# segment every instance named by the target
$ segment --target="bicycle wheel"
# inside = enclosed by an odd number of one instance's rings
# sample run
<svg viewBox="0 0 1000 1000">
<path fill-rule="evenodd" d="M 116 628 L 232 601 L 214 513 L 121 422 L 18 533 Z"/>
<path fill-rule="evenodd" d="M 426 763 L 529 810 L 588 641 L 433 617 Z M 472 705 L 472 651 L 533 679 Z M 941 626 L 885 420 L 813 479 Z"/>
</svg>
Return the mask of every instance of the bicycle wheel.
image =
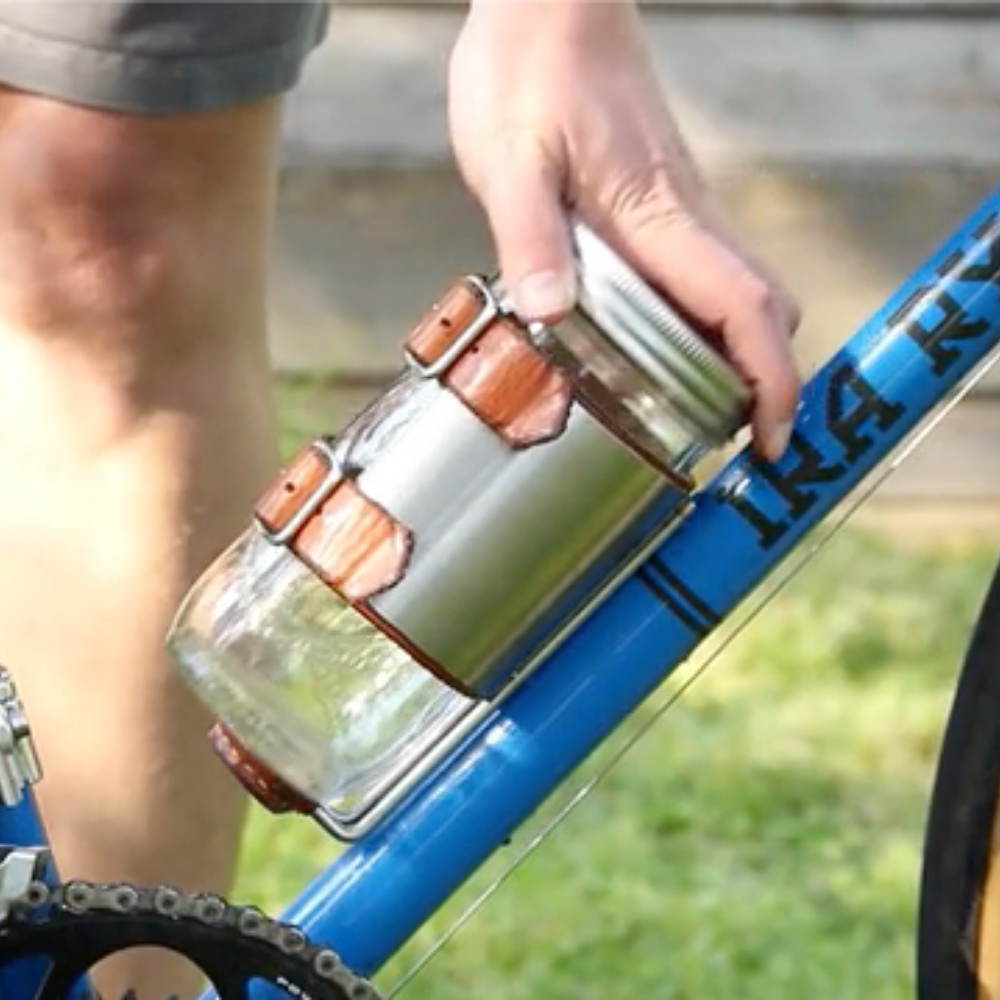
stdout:
<svg viewBox="0 0 1000 1000">
<path fill-rule="evenodd" d="M 932 791 L 925 834 L 917 935 L 917 1000 L 1000 1000 L 1000 791 L 1000 565 L 984 599 L 963 663 L 945 732 Z"/>
</svg>

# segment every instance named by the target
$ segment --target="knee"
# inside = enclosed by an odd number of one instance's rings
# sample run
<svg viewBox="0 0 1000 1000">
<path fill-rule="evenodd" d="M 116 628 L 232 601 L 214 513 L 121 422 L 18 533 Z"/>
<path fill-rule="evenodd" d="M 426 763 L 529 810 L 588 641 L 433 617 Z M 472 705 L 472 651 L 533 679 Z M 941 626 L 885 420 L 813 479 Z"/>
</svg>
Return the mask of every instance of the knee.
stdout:
<svg viewBox="0 0 1000 1000">
<path fill-rule="evenodd" d="M 226 270 L 246 263 L 246 244 L 263 238 L 266 220 L 255 224 L 255 206 L 267 199 L 257 188 L 268 183 L 262 164 L 269 157 L 263 128 L 252 128 L 256 147 L 232 119 L 149 120 L 83 109 L 23 95 L 0 94 L 0 304 L 4 317 L 33 332 L 84 335 L 89 331 L 124 331 L 137 324 L 147 328 L 156 316 L 170 316 L 176 328 L 179 313 L 195 309 L 227 277 Z"/>
<path fill-rule="evenodd" d="M 76 109 L 43 108 L 10 115 L 0 128 L 0 272 L 16 317 L 30 330 L 84 329 L 91 323 L 104 325 L 129 319 L 134 313 L 162 305 L 186 279 L 185 264 L 193 239 L 188 227 L 189 208 L 168 171 L 156 161 L 141 132 L 101 128 L 104 122 Z"/>
</svg>

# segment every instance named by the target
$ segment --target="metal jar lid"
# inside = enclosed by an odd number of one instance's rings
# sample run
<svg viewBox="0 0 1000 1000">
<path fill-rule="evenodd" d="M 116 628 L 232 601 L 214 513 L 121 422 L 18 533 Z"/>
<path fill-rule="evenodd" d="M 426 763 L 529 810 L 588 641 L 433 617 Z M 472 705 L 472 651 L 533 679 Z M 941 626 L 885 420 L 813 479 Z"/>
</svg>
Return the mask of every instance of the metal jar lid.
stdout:
<svg viewBox="0 0 1000 1000">
<path fill-rule="evenodd" d="M 571 227 L 578 281 L 578 309 L 651 383 L 655 390 L 707 445 L 719 446 L 731 437 L 745 420 L 751 400 L 751 389 L 738 372 L 617 254 L 581 221 L 573 220 Z"/>
</svg>

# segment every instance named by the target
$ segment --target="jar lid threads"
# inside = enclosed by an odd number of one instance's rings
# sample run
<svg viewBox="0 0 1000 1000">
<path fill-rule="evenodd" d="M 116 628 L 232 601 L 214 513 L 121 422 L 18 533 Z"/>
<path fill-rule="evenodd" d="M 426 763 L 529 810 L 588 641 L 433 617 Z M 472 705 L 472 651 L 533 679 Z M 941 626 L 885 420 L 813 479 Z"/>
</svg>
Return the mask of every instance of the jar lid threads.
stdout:
<svg viewBox="0 0 1000 1000">
<path fill-rule="evenodd" d="M 719 445 L 729 439 L 744 421 L 752 397 L 750 387 L 731 364 L 700 335 L 609 246 L 581 221 L 575 219 L 570 226 L 578 277 L 578 307 L 630 362 L 639 368 L 707 444 Z"/>
</svg>

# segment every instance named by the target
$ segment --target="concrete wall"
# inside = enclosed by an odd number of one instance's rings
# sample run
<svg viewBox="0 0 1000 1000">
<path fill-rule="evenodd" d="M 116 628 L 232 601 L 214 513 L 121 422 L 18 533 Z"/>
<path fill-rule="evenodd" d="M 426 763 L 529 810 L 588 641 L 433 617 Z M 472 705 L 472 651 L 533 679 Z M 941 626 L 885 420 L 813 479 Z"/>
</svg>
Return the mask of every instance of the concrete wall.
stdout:
<svg viewBox="0 0 1000 1000">
<path fill-rule="evenodd" d="M 1000 145 L 1000 59 L 1000 4 L 994 0 L 957 0 L 838 3 L 834 1 L 696 0 L 645 5 L 648 44 L 659 76 L 699 156 L 713 170 L 745 171 L 760 163 L 823 165 L 909 162 L 995 166 Z M 286 138 L 288 163 L 393 164 L 442 161 L 448 155 L 443 111 L 446 56 L 463 17 L 462 5 L 412 2 L 394 5 L 366 2 L 338 7 L 330 36 L 289 104 Z"/>
</svg>

